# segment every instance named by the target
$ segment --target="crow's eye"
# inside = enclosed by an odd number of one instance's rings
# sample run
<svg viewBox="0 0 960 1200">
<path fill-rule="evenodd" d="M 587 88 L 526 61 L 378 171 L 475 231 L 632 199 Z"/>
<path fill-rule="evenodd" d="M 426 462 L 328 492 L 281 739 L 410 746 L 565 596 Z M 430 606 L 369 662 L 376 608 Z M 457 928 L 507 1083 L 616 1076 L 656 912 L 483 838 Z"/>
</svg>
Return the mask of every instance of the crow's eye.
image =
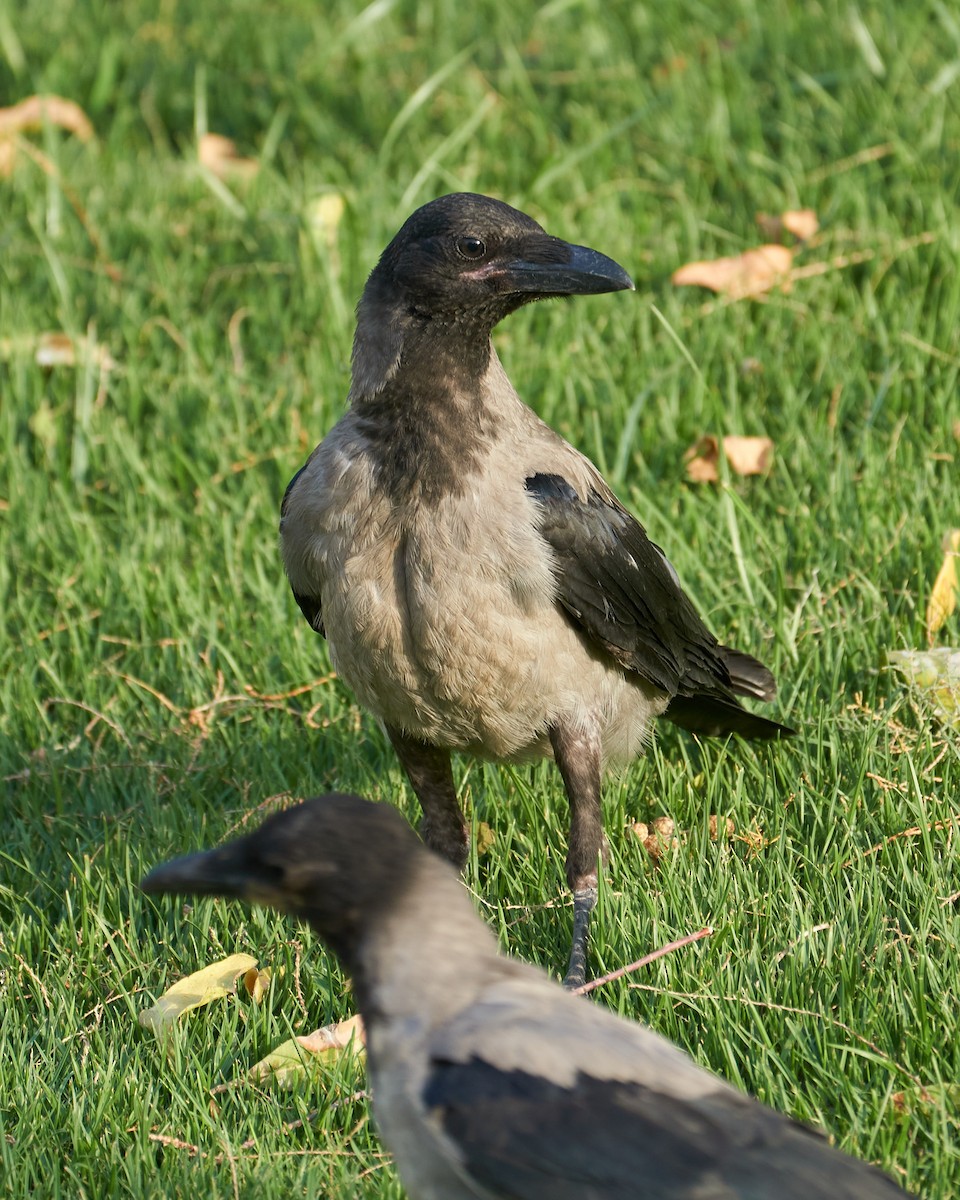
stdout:
<svg viewBox="0 0 960 1200">
<path fill-rule="evenodd" d="M 482 239 L 472 236 L 464 236 L 457 239 L 456 248 L 459 254 L 463 257 L 472 260 L 477 260 L 483 258 L 486 252 L 486 246 Z"/>
</svg>

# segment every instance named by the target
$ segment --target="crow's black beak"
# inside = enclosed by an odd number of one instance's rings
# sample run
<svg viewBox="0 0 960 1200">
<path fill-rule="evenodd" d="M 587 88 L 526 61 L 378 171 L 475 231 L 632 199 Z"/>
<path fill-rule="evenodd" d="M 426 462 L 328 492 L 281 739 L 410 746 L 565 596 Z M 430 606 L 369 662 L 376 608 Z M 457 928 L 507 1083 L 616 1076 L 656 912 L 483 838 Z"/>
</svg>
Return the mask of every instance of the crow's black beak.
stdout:
<svg viewBox="0 0 960 1200">
<path fill-rule="evenodd" d="M 145 876 L 140 885 L 142 892 L 154 894 L 194 895 L 215 895 L 233 897 L 249 897 L 251 889 L 250 870 L 241 860 L 232 844 L 215 850 L 197 852 L 176 858 L 155 868 Z"/>
<path fill-rule="evenodd" d="M 621 290 L 634 290 L 634 283 L 625 270 L 612 259 L 588 247 L 573 245 L 545 235 L 541 238 L 531 238 L 522 255 L 503 265 L 500 285 L 506 290 L 543 296 L 599 294 Z"/>
</svg>

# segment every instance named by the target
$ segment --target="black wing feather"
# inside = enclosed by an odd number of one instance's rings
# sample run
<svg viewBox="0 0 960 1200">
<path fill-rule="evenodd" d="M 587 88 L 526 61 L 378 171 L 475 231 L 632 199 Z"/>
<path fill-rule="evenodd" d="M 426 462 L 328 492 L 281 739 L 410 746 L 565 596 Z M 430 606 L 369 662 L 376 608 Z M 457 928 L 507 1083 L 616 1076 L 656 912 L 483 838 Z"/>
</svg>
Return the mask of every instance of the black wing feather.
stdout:
<svg viewBox="0 0 960 1200">
<path fill-rule="evenodd" d="M 570 1088 L 520 1070 L 503 1070 L 474 1057 L 465 1063 L 433 1062 L 424 1093 L 425 1105 L 457 1148 L 468 1171 L 479 1184 L 505 1200 L 679 1200 L 710 1196 L 757 1200 L 776 1194 L 779 1200 L 806 1200 L 813 1195 L 829 1195 L 837 1200 L 878 1200 L 904 1194 L 877 1169 L 833 1151 L 817 1134 L 721 1086 L 696 1101 L 682 1100 L 638 1083 L 597 1079 L 580 1072 Z"/>
<path fill-rule="evenodd" d="M 323 624 L 320 598 L 299 593 L 294 589 L 294 597 L 304 616 L 313 629 L 322 636 L 326 636 Z M 309 464 L 305 464 L 296 473 L 290 481 L 285 490 L 281 503 L 280 515 L 281 519 L 281 529 L 287 510 L 289 498 L 299 480 Z"/>
<path fill-rule="evenodd" d="M 539 531 L 552 548 L 558 565 L 559 602 L 584 632 L 627 670 L 634 672 L 672 696 L 665 716 L 688 729 L 711 734 L 737 732 L 749 737 L 770 737 L 793 731 L 741 708 L 736 694 L 771 700 L 777 690 L 770 670 L 751 656 L 720 644 L 702 621 L 663 552 L 648 538 L 642 526 L 615 500 L 592 490 L 585 501 L 561 475 L 537 473 L 526 480 L 526 488 L 540 503 Z"/>
</svg>

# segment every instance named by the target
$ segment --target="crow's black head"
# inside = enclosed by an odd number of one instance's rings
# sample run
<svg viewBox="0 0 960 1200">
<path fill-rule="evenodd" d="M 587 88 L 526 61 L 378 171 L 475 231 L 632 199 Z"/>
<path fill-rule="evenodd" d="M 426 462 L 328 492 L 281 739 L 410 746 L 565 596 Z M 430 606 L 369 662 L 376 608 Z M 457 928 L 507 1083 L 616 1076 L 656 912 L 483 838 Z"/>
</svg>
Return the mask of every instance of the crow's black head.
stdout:
<svg viewBox="0 0 960 1200">
<path fill-rule="evenodd" d="M 471 324 L 491 326 L 522 304 L 544 297 L 607 292 L 634 288 L 630 277 L 616 262 L 593 250 L 548 235 L 534 219 L 500 201 L 472 193 L 454 193 L 428 203 L 413 213 L 390 243 L 368 281 L 364 302 L 400 306 L 406 313 L 442 323 L 456 323 L 465 316 Z"/>
<path fill-rule="evenodd" d="M 389 804 L 377 804 L 349 794 L 331 794 L 315 798 L 271 817 L 256 831 L 216 849 L 189 854 L 157 867 L 144 878 L 140 886 L 145 892 L 184 895 L 218 895 L 266 905 L 305 919 L 349 965 L 355 947 L 382 911 L 398 901 L 420 856 L 428 854 L 404 819 Z"/>
</svg>

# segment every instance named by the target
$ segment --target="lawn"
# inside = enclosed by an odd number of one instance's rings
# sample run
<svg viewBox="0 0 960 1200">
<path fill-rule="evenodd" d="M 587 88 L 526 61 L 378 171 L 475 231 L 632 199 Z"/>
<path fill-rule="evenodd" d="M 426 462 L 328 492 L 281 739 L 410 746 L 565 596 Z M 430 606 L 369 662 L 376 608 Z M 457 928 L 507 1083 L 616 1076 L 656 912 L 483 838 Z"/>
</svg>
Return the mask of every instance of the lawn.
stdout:
<svg viewBox="0 0 960 1200">
<path fill-rule="evenodd" d="M 596 922 L 592 968 L 598 974 L 707 924 L 714 935 L 600 990 L 598 1001 L 651 1024 L 705 1065 L 936 1200 L 960 1196 L 959 875 L 960 737 L 884 667 L 887 650 L 926 646 L 925 611 L 947 528 L 960 525 L 960 17 L 946 2 L 700 2 L 391 0 L 222 4 L 48 0 L 0 6 L 0 107 L 46 92 L 74 101 L 93 125 L 88 140 L 48 122 L 5 146 L 16 162 L 0 180 L 0 804 L 0 1190 L 11 1197 L 402 1196 L 371 1125 L 359 1069 L 348 1059 L 286 1090 L 247 1082 L 246 1070 L 279 1042 L 353 1011 L 345 981 L 307 930 L 241 905 L 147 900 L 135 883 L 157 861 L 250 827 L 276 804 L 334 787 L 392 801 L 414 820 L 416 803 L 379 726 L 357 708 L 287 590 L 277 551 L 278 506 L 287 481 L 344 408 L 355 301 L 378 254 L 412 208 L 447 190 L 486 191 L 524 208 L 557 234 L 608 253 L 634 274 L 638 291 L 531 307 L 497 331 L 497 348 L 522 397 L 596 462 L 671 559 L 716 634 L 765 659 L 781 681 L 773 714 L 801 732 L 780 747 L 696 741 L 666 725 L 649 754 L 605 789 L 612 859 Z M 564 967 L 571 912 L 564 889 L 565 800 L 553 767 L 507 769 L 460 759 L 455 768 L 475 821 L 490 827 L 465 879 L 507 950 L 557 973 Z M 736 254 L 762 241 L 754 216 L 810 207 L 822 230 L 797 252 L 793 287 L 735 303 L 669 281 L 681 263 Z M 185 1017 L 165 1048 L 137 1022 L 138 1013 L 179 976 L 239 949 L 274 970 L 264 1003 L 230 998 Z M 687 481 L 683 452 L 704 433 L 770 436 L 776 454 L 769 474 L 700 486 Z M 197 164 L 199 136 L 226 134 L 257 172 L 222 176 Z M 633 827 L 668 813 L 680 843 L 654 867 Z M 734 836 L 710 839 L 710 815 L 733 821 Z M 956 615 L 938 637 L 960 644 Z"/>
</svg>

